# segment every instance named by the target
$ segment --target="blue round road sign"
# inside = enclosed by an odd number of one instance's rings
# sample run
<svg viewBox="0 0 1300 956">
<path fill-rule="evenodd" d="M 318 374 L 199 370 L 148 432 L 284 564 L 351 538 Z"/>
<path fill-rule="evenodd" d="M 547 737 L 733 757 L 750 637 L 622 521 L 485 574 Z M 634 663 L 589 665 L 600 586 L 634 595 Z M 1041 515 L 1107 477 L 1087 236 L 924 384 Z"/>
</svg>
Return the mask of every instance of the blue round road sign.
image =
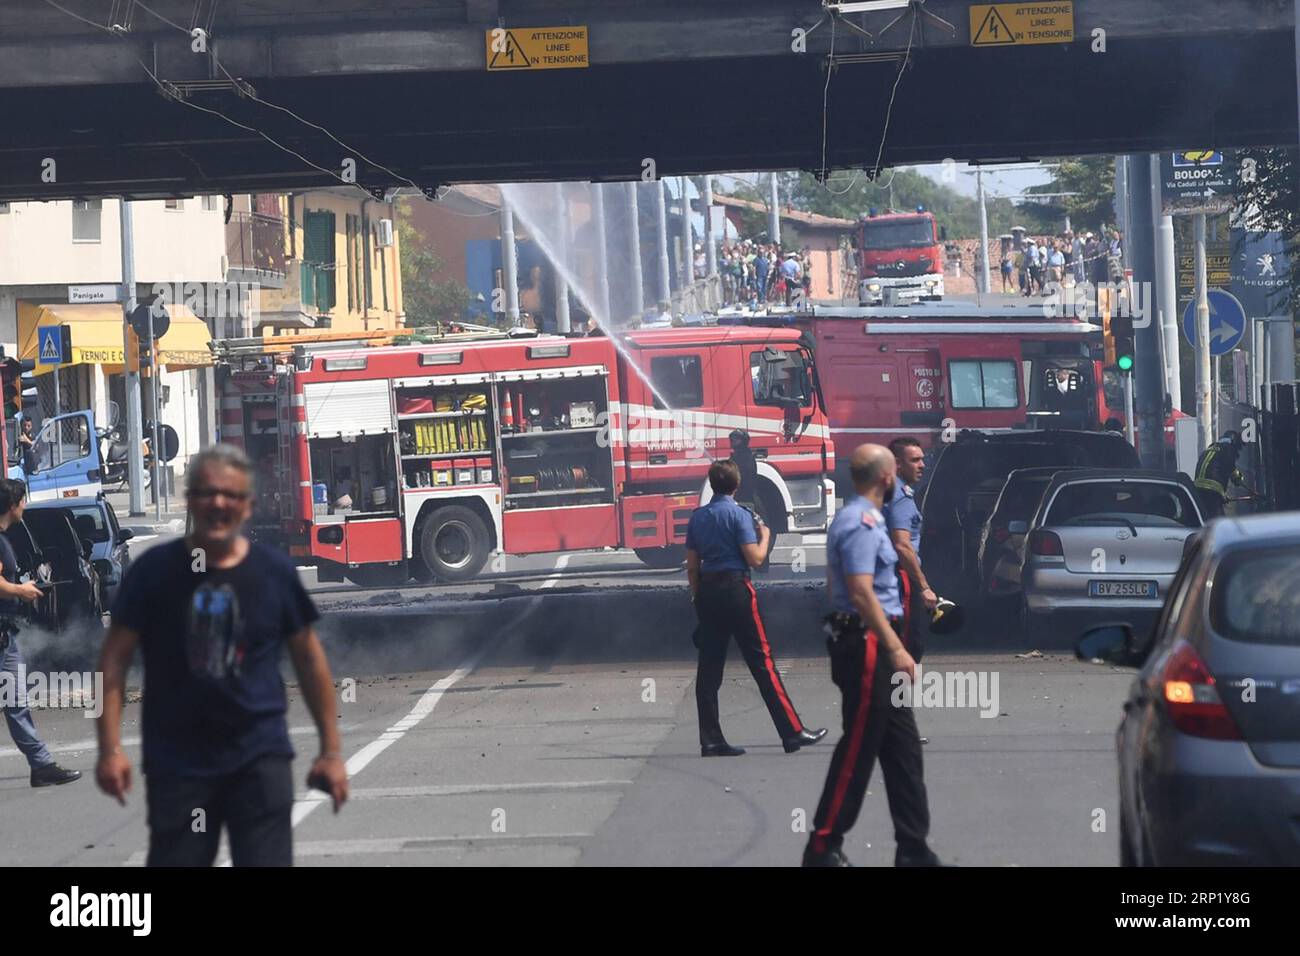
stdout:
<svg viewBox="0 0 1300 956">
<path fill-rule="evenodd" d="M 1245 333 L 1247 321 L 1244 308 L 1237 298 L 1226 291 L 1212 288 L 1207 290 L 1207 298 L 1209 306 L 1209 344 L 1211 354 L 1217 356 L 1226 354 L 1238 346 Z M 1183 332 L 1189 343 L 1196 347 L 1196 300 L 1194 296 L 1185 309 L 1183 319 Z"/>
</svg>

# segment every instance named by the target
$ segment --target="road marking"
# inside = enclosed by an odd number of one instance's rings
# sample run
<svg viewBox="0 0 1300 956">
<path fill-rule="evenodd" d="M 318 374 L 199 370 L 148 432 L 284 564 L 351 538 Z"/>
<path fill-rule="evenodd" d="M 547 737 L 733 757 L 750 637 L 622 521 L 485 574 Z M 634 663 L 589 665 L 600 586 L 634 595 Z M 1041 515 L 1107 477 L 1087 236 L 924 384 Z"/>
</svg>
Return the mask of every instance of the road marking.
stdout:
<svg viewBox="0 0 1300 956">
<path fill-rule="evenodd" d="M 440 679 L 429 688 L 406 716 L 356 752 L 346 761 L 345 768 L 350 781 L 383 752 L 400 739 L 432 712 L 447 690 L 471 673 L 496 642 L 489 641 L 445 678 Z M 303 797 L 295 800 L 291 814 L 291 826 L 295 828 L 320 806 L 331 799 L 327 793 L 310 789 Z M 507 634 L 533 613 L 543 600 L 539 595 L 533 597 L 518 614 L 499 630 L 499 635 Z M 559 556 L 552 575 L 540 587 L 551 588 L 561 580 L 561 573 L 568 563 L 569 554 Z M 138 858 L 143 861 L 143 852 L 138 851 L 127 860 L 127 865 L 141 865 L 133 862 Z M 225 868 L 232 864 L 227 855 L 217 864 Z"/>
<path fill-rule="evenodd" d="M 616 789 L 631 785 L 633 781 L 629 779 L 542 782 L 497 784 L 441 785 L 363 788 L 350 791 L 349 800 L 364 799 L 452 796 L 483 793 L 512 792 L 539 792 Z"/>
<path fill-rule="evenodd" d="M 432 712 L 447 690 L 474 671 L 494 642 L 485 642 L 478 651 L 446 677 L 434 683 L 425 693 L 407 715 L 348 759 L 345 765 L 349 780 L 353 779 L 372 761 L 416 726 Z M 330 798 L 328 794 L 312 789 L 305 797 L 295 802 L 291 816 L 292 826 L 297 827 L 302 821 Z M 540 596 L 535 596 L 514 618 L 500 629 L 501 634 L 509 633 L 534 612 L 541 602 Z M 560 573 L 568 563 L 569 555 L 564 553 L 556 562 L 555 571 L 540 588 L 550 588 L 560 580 Z"/>
<path fill-rule="evenodd" d="M 470 845 L 498 844 L 496 845 L 563 843 L 590 838 L 594 834 L 581 832 L 560 832 L 556 833 L 514 834 L 502 834 L 494 833 L 428 837 L 366 838 L 294 842 L 293 848 L 294 858 L 335 856 L 423 851 L 437 849 L 467 849 Z M 143 867 L 147 858 L 147 851 L 135 851 L 123 866 L 130 867 Z M 223 834 L 222 845 L 224 850 L 226 842 Z M 229 866 L 228 860 L 220 865 Z"/>
</svg>

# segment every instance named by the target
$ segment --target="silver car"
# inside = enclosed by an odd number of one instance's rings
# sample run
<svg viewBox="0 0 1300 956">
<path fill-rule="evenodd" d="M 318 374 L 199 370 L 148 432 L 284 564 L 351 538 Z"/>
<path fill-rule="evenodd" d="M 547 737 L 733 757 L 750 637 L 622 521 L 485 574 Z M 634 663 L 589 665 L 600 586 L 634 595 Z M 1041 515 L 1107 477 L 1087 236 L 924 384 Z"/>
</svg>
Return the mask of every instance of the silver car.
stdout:
<svg viewBox="0 0 1300 956">
<path fill-rule="evenodd" d="M 1080 658 L 1139 668 L 1118 729 L 1121 864 L 1131 866 L 1300 865 L 1300 513 L 1216 519 L 1190 542 L 1185 562 L 1167 596 L 1160 617 L 1149 635 L 1122 624 L 1089 630 L 1076 648 Z"/>
<path fill-rule="evenodd" d="M 1110 619 L 1141 626 L 1152 623 L 1181 561 L 1185 539 L 1202 525 L 1192 483 L 1185 475 L 1169 475 L 1148 471 L 1083 469 L 1060 473 L 1048 484 L 1029 527 L 1021 580 L 1023 633 L 1032 643 L 1052 634 L 1072 638 L 1088 624 Z"/>
</svg>

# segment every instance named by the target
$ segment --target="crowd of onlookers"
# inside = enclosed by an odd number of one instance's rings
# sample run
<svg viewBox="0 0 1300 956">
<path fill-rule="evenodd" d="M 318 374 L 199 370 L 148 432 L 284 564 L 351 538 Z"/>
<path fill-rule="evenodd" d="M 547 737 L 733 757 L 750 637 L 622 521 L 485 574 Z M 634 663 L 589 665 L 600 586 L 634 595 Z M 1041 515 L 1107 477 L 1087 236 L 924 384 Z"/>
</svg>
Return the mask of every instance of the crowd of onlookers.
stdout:
<svg viewBox="0 0 1300 956">
<path fill-rule="evenodd" d="M 722 243 L 717 267 L 721 278 L 724 305 L 744 305 L 755 307 L 765 304 L 790 304 L 809 298 L 811 286 L 811 259 L 807 247 L 800 251 L 782 250 L 779 245 L 755 243 L 749 239 L 732 243 Z M 695 270 L 697 278 L 703 278 L 705 270 L 705 258 L 701 246 L 696 245 Z"/>
<path fill-rule="evenodd" d="M 1075 233 L 1068 231 L 1055 237 L 1026 238 L 1019 249 L 1011 247 L 1003 255 L 1001 261 L 1002 292 L 1007 293 L 1018 291 L 1024 296 L 1049 294 L 1051 285 L 1094 283 L 1119 282 L 1122 278 L 1122 236 L 1116 228 L 1096 234 L 1089 232 Z"/>
</svg>

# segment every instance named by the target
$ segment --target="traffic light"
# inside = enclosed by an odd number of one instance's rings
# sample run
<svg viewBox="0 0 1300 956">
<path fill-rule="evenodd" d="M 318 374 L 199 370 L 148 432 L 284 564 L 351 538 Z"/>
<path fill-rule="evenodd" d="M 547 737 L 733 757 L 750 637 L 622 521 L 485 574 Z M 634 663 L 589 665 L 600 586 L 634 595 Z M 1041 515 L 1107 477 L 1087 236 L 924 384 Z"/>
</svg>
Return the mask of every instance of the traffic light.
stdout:
<svg viewBox="0 0 1300 956">
<path fill-rule="evenodd" d="M 1102 318 L 1105 365 L 1126 373 L 1132 373 L 1135 361 L 1134 332 L 1132 315 L 1128 313 L 1122 298 L 1111 294 L 1110 289 L 1098 289 L 1098 303 Z"/>
<path fill-rule="evenodd" d="M 22 412 L 22 395 L 21 366 L 16 361 L 8 360 L 0 369 L 0 376 L 3 380 L 3 390 L 4 420 L 7 421 Z"/>
<path fill-rule="evenodd" d="M 1115 355 L 1114 364 L 1121 372 L 1133 372 L 1135 357 L 1133 320 L 1131 315 L 1116 315 L 1111 320 L 1111 334 Z"/>
</svg>

